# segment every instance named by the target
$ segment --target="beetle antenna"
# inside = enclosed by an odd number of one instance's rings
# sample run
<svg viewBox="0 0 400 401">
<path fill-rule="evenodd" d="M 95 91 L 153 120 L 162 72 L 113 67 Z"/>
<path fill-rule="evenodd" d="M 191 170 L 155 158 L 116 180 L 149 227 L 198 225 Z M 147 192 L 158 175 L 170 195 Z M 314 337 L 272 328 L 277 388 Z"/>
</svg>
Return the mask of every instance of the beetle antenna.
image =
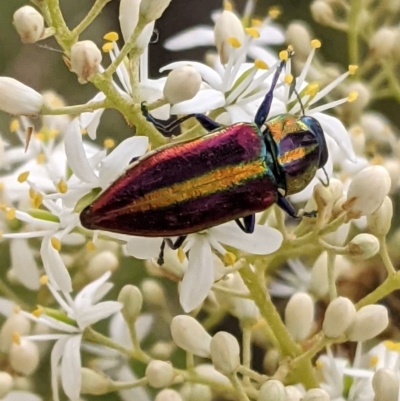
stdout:
<svg viewBox="0 0 400 401">
<path fill-rule="evenodd" d="M 294 92 L 299 103 L 303 117 L 305 114 L 305 110 L 300 96 L 297 90 L 296 89 L 296 78 L 294 78 L 290 86 L 289 93 L 289 100 L 292 95 Z"/>
<path fill-rule="evenodd" d="M 325 167 L 322 167 L 322 169 L 324 172 L 326 178 L 326 182 L 325 182 L 321 179 L 319 177 L 319 180 L 324 187 L 328 187 L 330 184 L 330 180 L 328 175 L 325 169 Z"/>
</svg>

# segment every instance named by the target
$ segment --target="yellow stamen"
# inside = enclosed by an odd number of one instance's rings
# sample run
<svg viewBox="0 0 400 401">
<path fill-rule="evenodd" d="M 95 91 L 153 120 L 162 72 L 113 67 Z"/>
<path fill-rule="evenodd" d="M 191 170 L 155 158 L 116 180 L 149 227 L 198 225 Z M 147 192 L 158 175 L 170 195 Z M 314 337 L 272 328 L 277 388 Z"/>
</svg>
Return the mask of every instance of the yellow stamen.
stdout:
<svg viewBox="0 0 400 401">
<path fill-rule="evenodd" d="M 287 46 L 287 51 L 289 52 L 293 52 L 294 50 L 293 46 L 290 44 Z"/>
<path fill-rule="evenodd" d="M 117 32 L 112 31 L 110 32 L 109 32 L 103 36 L 103 39 L 112 42 L 117 41 L 119 38 L 119 36 Z"/>
<path fill-rule="evenodd" d="M 277 19 L 282 13 L 281 8 L 278 6 L 274 6 L 269 8 L 268 13 L 269 17 L 273 19 Z"/>
<path fill-rule="evenodd" d="M 227 42 L 234 48 L 239 48 L 241 47 L 241 43 L 237 38 L 233 37 L 229 37 L 228 39 L 227 37 Z"/>
<path fill-rule="evenodd" d="M 287 50 L 284 50 L 279 52 L 279 59 L 283 61 L 287 61 L 289 57 L 289 54 Z"/>
<path fill-rule="evenodd" d="M 264 60 L 256 59 L 254 62 L 254 66 L 258 69 L 264 70 L 268 70 L 269 68 L 268 64 L 263 61 Z"/>
<path fill-rule="evenodd" d="M 85 245 L 86 250 L 91 251 L 95 251 L 97 248 L 93 241 L 89 240 Z"/>
<path fill-rule="evenodd" d="M 43 312 L 43 311 L 41 308 L 37 308 L 37 309 L 31 312 L 33 316 L 38 317 L 36 318 L 40 317 Z"/>
<path fill-rule="evenodd" d="M 223 254 L 223 257 L 225 264 L 229 266 L 234 264 L 236 260 L 236 256 L 232 253 L 230 252 L 226 252 L 224 256 Z"/>
<path fill-rule="evenodd" d="M 318 93 L 319 89 L 319 84 L 317 83 L 312 83 L 306 86 L 304 94 L 313 97 Z"/>
<path fill-rule="evenodd" d="M 83 128 L 81 128 L 81 134 L 82 136 L 87 134 L 87 129 Z"/>
<path fill-rule="evenodd" d="M 62 179 L 57 183 L 56 187 L 59 193 L 64 194 L 68 191 L 68 186 L 66 182 Z"/>
<path fill-rule="evenodd" d="M 21 345 L 20 336 L 18 332 L 14 332 L 12 335 L 12 342 L 17 345 Z"/>
<path fill-rule="evenodd" d="M 184 263 L 182 262 L 184 261 L 186 256 L 182 248 L 179 248 L 177 253 L 178 259 L 180 263 Z"/>
<path fill-rule="evenodd" d="M 16 215 L 16 211 L 15 208 L 9 208 L 6 212 L 6 219 L 8 220 L 12 220 L 14 219 Z"/>
<path fill-rule="evenodd" d="M 28 178 L 30 173 L 31 172 L 27 171 L 25 172 L 24 172 L 20 174 L 19 175 L 17 179 L 18 182 L 21 183 L 25 182 Z"/>
<path fill-rule="evenodd" d="M 251 35 L 251 37 L 256 39 L 260 37 L 260 35 L 259 31 L 255 28 L 249 27 L 251 28 L 246 28 L 245 31 L 250 37 Z"/>
<path fill-rule="evenodd" d="M 36 195 L 36 191 L 32 188 L 30 188 L 29 191 L 29 195 L 30 199 L 33 199 Z"/>
<path fill-rule="evenodd" d="M 379 359 L 375 354 L 373 357 L 372 355 L 369 361 L 369 367 L 372 368 L 376 366 L 379 361 Z"/>
<path fill-rule="evenodd" d="M 13 307 L 13 313 L 18 314 L 21 310 L 20 306 L 16 305 Z"/>
<path fill-rule="evenodd" d="M 315 363 L 315 364 L 318 369 L 322 369 L 324 366 L 323 362 L 319 360 L 318 359 Z"/>
<path fill-rule="evenodd" d="M 49 137 L 49 139 L 55 139 L 59 132 L 59 130 L 55 129 L 54 129 L 50 131 L 48 135 Z"/>
<path fill-rule="evenodd" d="M 46 155 L 43 153 L 41 153 L 37 155 L 36 160 L 38 164 L 42 164 L 45 163 L 46 159 Z"/>
<path fill-rule="evenodd" d="M 42 275 L 40 278 L 40 284 L 43 285 L 47 285 L 49 280 L 48 281 L 48 276 L 46 275 Z"/>
<path fill-rule="evenodd" d="M 354 75 L 356 72 L 358 68 L 358 66 L 356 65 L 350 65 L 349 64 L 348 69 L 350 75 Z"/>
<path fill-rule="evenodd" d="M 350 103 L 354 101 L 358 98 L 358 93 L 357 91 L 353 91 L 349 93 L 348 98 L 348 102 Z"/>
<path fill-rule="evenodd" d="M 39 141 L 43 141 L 45 140 L 45 136 L 44 133 L 40 132 L 38 132 L 35 134 L 35 138 Z"/>
<path fill-rule="evenodd" d="M 1 204 L 0 205 L 0 209 L 5 212 L 7 209 L 7 205 L 3 203 Z"/>
<path fill-rule="evenodd" d="M 311 43 L 311 47 L 315 49 L 316 49 L 320 48 L 322 44 L 321 45 L 321 41 L 317 39 L 312 39 L 310 43 Z"/>
<path fill-rule="evenodd" d="M 233 7 L 234 8 L 232 3 L 228 0 L 225 0 L 224 3 L 223 8 L 225 9 L 223 10 L 229 11 L 233 11 Z"/>
<path fill-rule="evenodd" d="M 284 78 L 284 82 L 289 85 L 292 83 L 294 78 L 292 74 L 287 74 Z"/>
<path fill-rule="evenodd" d="M 114 46 L 113 42 L 107 42 L 109 43 L 105 43 L 102 47 L 102 51 L 105 53 L 110 53 Z"/>
<path fill-rule="evenodd" d="M 251 25 L 255 27 L 260 27 L 262 24 L 263 23 L 262 20 L 255 18 L 254 17 L 251 21 Z"/>
<path fill-rule="evenodd" d="M 38 192 L 32 200 L 33 205 L 36 209 L 40 207 L 42 205 L 43 199 L 43 195 L 39 193 Z"/>
<path fill-rule="evenodd" d="M 114 139 L 110 138 L 108 138 L 104 140 L 104 147 L 107 149 L 111 149 L 115 147 L 115 143 Z"/>
<path fill-rule="evenodd" d="M 51 240 L 50 241 L 52 246 L 56 251 L 60 251 L 61 249 L 61 243 L 59 239 L 55 237 L 51 237 Z"/>
<path fill-rule="evenodd" d="M 2 182 L 0 182 L 0 190 L 1 192 L 4 188 L 4 183 Z"/>
<path fill-rule="evenodd" d="M 13 119 L 10 123 L 9 130 L 13 133 L 19 130 L 20 126 L 20 124 L 18 120 L 17 119 Z"/>
</svg>

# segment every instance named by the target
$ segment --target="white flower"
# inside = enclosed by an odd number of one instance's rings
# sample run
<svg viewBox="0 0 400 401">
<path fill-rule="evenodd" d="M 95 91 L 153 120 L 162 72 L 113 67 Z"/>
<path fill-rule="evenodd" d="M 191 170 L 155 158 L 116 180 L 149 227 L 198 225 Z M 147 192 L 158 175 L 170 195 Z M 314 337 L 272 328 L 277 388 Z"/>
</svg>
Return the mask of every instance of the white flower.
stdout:
<svg viewBox="0 0 400 401">
<path fill-rule="evenodd" d="M 188 267 L 183 277 L 180 294 L 180 301 L 183 308 L 186 312 L 191 311 L 203 302 L 207 295 L 213 284 L 215 275 L 213 257 L 213 249 L 222 255 L 226 255 L 227 252 L 221 244 L 227 245 L 249 253 L 263 255 L 271 253 L 275 251 L 280 247 L 282 240 L 282 236 L 279 231 L 267 226 L 256 225 L 254 233 L 250 234 L 244 233 L 234 222 L 229 222 L 200 233 L 190 234 L 187 238 L 182 248 L 185 253 L 190 251 Z M 160 248 L 163 238 L 144 238 L 138 237 L 128 241 L 126 248 L 127 253 L 140 259 L 145 259 L 155 257 L 160 254 Z"/>
<path fill-rule="evenodd" d="M 66 315 L 63 320 L 57 320 L 56 318 L 43 314 L 38 317 L 26 313 L 27 317 L 34 321 L 45 325 L 51 328 L 63 332 L 58 334 L 47 334 L 26 336 L 26 338 L 35 341 L 57 340 L 51 354 L 51 377 L 53 396 L 55 401 L 59 401 L 58 386 L 57 378 L 59 365 L 61 361 L 61 380 L 64 391 L 71 400 L 78 400 L 80 391 L 81 381 L 81 372 L 80 374 L 81 363 L 80 350 L 83 332 L 88 327 L 101 320 L 105 319 L 119 311 L 122 306 L 119 302 L 113 301 L 98 302 L 111 288 L 113 284 L 106 282 L 111 275 L 108 271 L 103 276 L 84 287 L 73 299 L 70 293 L 62 291 L 57 291 L 51 283 L 47 283 L 48 288 Z M 69 323 L 65 322 L 68 317 Z"/>
</svg>

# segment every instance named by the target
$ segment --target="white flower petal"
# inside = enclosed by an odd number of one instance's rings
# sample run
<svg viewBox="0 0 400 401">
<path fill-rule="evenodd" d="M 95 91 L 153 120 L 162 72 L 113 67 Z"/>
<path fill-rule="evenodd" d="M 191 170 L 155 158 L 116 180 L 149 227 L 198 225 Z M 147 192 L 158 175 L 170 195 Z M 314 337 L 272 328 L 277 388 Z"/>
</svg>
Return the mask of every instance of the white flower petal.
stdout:
<svg viewBox="0 0 400 401">
<path fill-rule="evenodd" d="M 143 136 L 137 136 L 128 138 L 123 141 L 107 156 L 103 159 L 100 165 L 99 172 L 100 185 L 103 189 L 116 179 L 125 169 L 133 158 L 141 156 L 146 152 L 148 145 L 148 138 Z"/>
<path fill-rule="evenodd" d="M 81 314 L 80 312 L 79 314 L 77 323 L 82 331 L 87 327 L 95 323 L 108 317 L 121 310 L 122 304 L 116 301 L 106 301 L 97 304 L 89 308 L 84 309 Z"/>
<path fill-rule="evenodd" d="M 190 250 L 188 268 L 182 280 L 180 291 L 180 303 L 185 312 L 189 312 L 201 304 L 207 296 L 214 281 L 213 261 L 212 252 L 206 236 L 202 235 L 196 235 L 196 240 Z"/>
<path fill-rule="evenodd" d="M 79 308 L 87 307 L 93 305 L 93 300 L 96 294 L 103 285 L 111 276 L 111 272 L 107 271 L 101 276 L 92 282 L 87 285 L 76 295 L 75 299 L 74 304 Z"/>
<path fill-rule="evenodd" d="M 62 386 L 65 393 L 72 401 L 79 400 L 81 385 L 81 364 L 80 347 L 82 335 L 77 335 L 68 338 L 67 342 L 65 344 L 62 357 L 61 368 L 61 374 Z"/>
<path fill-rule="evenodd" d="M 249 47 L 248 52 L 248 56 L 253 59 L 259 59 L 265 62 L 267 65 L 272 66 L 277 60 L 276 54 L 273 52 L 265 48 L 260 45 L 253 45 Z"/>
<path fill-rule="evenodd" d="M 189 100 L 184 101 L 176 104 L 171 107 L 171 114 L 182 114 L 199 113 L 203 113 L 207 111 L 216 109 L 225 105 L 225 99 L 224 95 L 220 92 L 216 90 L 212 89 L 203 89 L 198 92 L 195 97 Z"/>
<path fill-rule="evenodd" d="M 13 390 L 8 395 L 3 398 L 2 397 L 2 401 L 42 401 L 43 399 L 39 396 L 33 393 L 27 391 Z"/>
<path fill-rule="evenodd" d="M 12 268 L 16 276 L 21 283 L 26 287 L 31 290 L 38 290 L 40 286 L 40 281 L 39 283 L 40 276 L 38 267 L 35 259 L 33 255 L 33 250 L 30 249 L 28 243 L 25 239 L 14 239 L 10 244 L 10 250 L 11 262 Z"/>
<path fill-rule="evenodd" d="M 217 89 L 221 88 L 222 82 L 221 78 L 217 72 L 210 67 L 206 65 L 199 62 L 185 61 L 175 62 L 167 65 L 161 68 L 160 72 L 171 70 L 180 67 L 189 65 L 196 69 L 200 74 L 205 82 L 207 82 L 212 88 Z"/>
<path fill-rule="evenodd" d="M 164 46 L 167 50 L 174 51 L 184 50 L 202 46 L 214 46 L 214 35 L 213 30 L 210 26 L 204 25 L 199 25 L 194 27 L 187 29 L 175 35 L 168 39 L 164 42 Z"/>
<path fill-rule="evenodd" d="M 268 45 L 277 45 L 281 44 L 285 42 L 285 37 L 284 30 L 277 24 L 269 22 L 268 24 L 263 26 L 259 31 L 261 36 L 253 42 L 257 44 Z"/>
<path fill-rule="evenodd" d="M 160 249 L 163 239 L 161 238 L 136 237 L 135 237 L 127 242 L 125 249 L 128 254 L 138 259 L 147 259 L 159 256 Z"/>
<path fill-rule="evenodd" d="M 14 313 L 14 309 L 16 305 L 16 303 L 5 298 L 1 297 L 0 298 L 0 314 L 6 317 L 7 317 Z"/>
<path fill-rule="evenodd" d="M 349 160 L 353 162 L 357 160 L 353 149 L 351 141 L 350 136 L 342 122 L 336 118 L 323 113 L 316 113 L 311 115 L 318 120 L 325 134 L 329 135 L 334 140 L 344 153 Z"/>
<path fill-rule="evenodd" d="M 64 338 L 68 335 L 64 334 L 39 334 L 41 335 L 37 335 L 23 336 L 23 338 L 33 341 L 46 341 L 59 340 Z"/>
<path fill-rule="evenodd" d="M 210 234 L 219 242 L 250 253 L 260 255 L 265 255 L 276 251 L 281 245 L 283 238 L 281 233 L 277 230 L 271 227 L 263 226 L 256 224 L 255 227 L 254 232 L 251 234 L 244 233 L 235 223 L 227 223 L 213 228 L 209 230 Z"/>
<path fill-rule="evenodd" d="M 238 105 L 234 104 L 233 104 L 226 107 L 227 112 L 229 113 L 231 124 L 234 124 L 238 122 L 249 122 L 253 121 L 254 117 L 254 115 L 250 115 L 246 110 Z"/>
<path fill-rule="evenodd" d="M 74 119 L 70 124 L 65 137 L 65 151 L 67 156 L 68 164 L 71 169 L 78 178 L 83 181 L 87 183 L 95 184 L 98 182 L 98 178 L 93 171 L 90 165 L 83 146 L 82 136 L 80 130 L 79 124 L 77 119 Z"/>
<path fill-rule="evenodd" d="M 92 112 L 85 112 L 81 114 L 79 118 L 81 127 L 87 130 L 88 134 L 91 139 L 96 139 L 96 135 L 98 124 L 99 126 L 100 119 L 105 109 L 98 109 Z M 103 92 L 98 92 L 87 104 L 104 100 L 105 96 Z"/>
<path fill-rule="evenodd" d="M 51 356 L 51 384 L 53 396 L 54 401 L 59 401 L 58 382 L 58 368 L 59 362 L 62 357 L 65 346 L 68 340 L 68 337 L 64 337 L 56 342 L 52 349 Z"/>
</svg>

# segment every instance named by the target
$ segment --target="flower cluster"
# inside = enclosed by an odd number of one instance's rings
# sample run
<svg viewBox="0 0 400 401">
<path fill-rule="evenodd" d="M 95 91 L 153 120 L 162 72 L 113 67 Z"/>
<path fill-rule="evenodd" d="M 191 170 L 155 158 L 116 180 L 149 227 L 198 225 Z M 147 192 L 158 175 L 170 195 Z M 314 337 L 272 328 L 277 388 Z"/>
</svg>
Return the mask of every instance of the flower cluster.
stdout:
<svg viewBox="0 0 400 401">
<path fill-rule="evenodd" d="M 400 12 L 397 2 L 363 4 L 359 1 L 313 0 L 309 10 L 315 22 L 348 33 L 349 61 L 346 69 L 329 63 L 321 56 L 321 43 L 302 22 L 291 22 L 286 28 L 275 22 L 281 11 L 274 6 L 258 18 L 257 0 L 248 0 L 241 15 L 228 0 L 212 14 L 213 26 L 197 25 L 168 39 L 163 46 L 175 52 L 193 47 L 214 46 L 203 61 L 179 60 L 163 66 L 155 79 L 148 76 L 148 51 L 156 24 L 172 0 L 120 0 L 119 9 L 121 40 L 116 32 L 105 33 L 100 49 L 97 36 L 83 41 L 82 34 L 111 0 L 97 0 L 76 27 L 70 30 L 57 0 L 42 0 L 15 10 L 12 22 L 22 42 L 30 45 L 52 37 L 60 48 L 67 66 L 81 84 L 97 88 L 94 97 L 69 107 L 57 93 L 37 91 L 11 77 L 0 76 L 0 111 L 13 115 L 8 132 L 0 135 L 0 204 L 1 252 L 9 253 L 0 281 L 0 352 L 0 398 L 5 400 L 40 401 L 51 391 L 52 399 L 78 401 L 88 395 L 106 400 L 113 391 L 123 400 L 149 401 L 235 399 L 242 401 L 397 401 L 400 396 L 399 346 L 395 341 L 397 303 L 387 297 L 400 287 L 400 276 L 395 267 L 400 259 L 394 204 L 400 185 L 400 144 L 394 126 L 383 116 L 370 110 L 371 101 L 386 97 L 400 101 L 396 40 L 399 34 L 393 16 Z M 112 134 L 101 144 L 97 136 L 105 110 L 114 108 L 135 131 L 133 135 L 120 140 Z M 263 364 L 252 357 L 254 346 L 261 352 Z M 369 46 L 369 54 L 361 57 L 363 42 Z M 238 322 L 239 330 L 224 322 Z"/>
</svg>

